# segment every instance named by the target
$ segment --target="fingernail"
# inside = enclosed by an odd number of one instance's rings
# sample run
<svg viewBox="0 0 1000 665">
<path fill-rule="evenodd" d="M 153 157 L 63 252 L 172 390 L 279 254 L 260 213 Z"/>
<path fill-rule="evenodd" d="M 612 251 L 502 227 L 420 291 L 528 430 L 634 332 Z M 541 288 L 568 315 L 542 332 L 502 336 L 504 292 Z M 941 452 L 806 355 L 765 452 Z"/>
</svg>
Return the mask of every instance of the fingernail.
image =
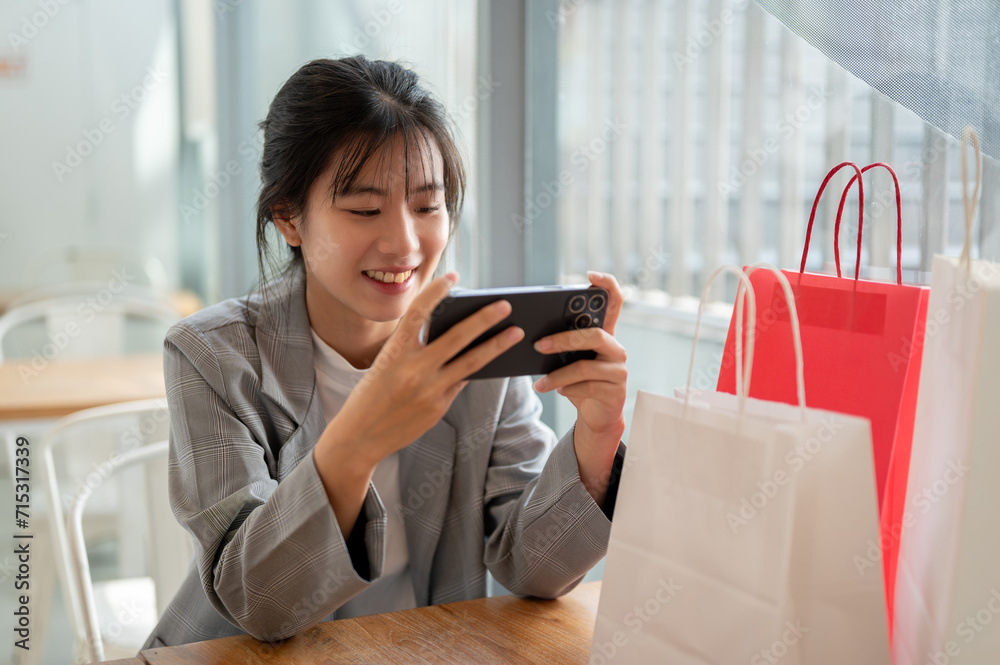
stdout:
<svg viewBox="0 0 1000 665">
<path fill-rule="evenodd" d="M 533 385 L 534 389 L 541 392 L 545 390 L 545 377 L 542 377 L 535 381 Z"/>
<path fill-rule="evenodd" d="M 450 272 L 445 274 L 445 278 L 449 281 L 451 285 L 457 284 L 459 276 L 456 272 Z"/>
<path fill-rule="evenodd" d="M 604 277 L 603 273 L 596 271 L 587 271 L 587 275 L 588 279 L 599 279 Z"/>
<path fill-rule="evenodd" d="M 515 326 L 514 327 L 508 328 L 505 332 L 506 337 L 511 341 L 515 341 L 520 339 L 523 337 L 524 333 L 523 329 Z"/>
<path fill-rule="evenodd" d="M 545 338 L 538 341 L 533 345 L 535 350 L 543 353 L 548 351 L 552 348 L 552 344 L 551 340 Z"/>
</svg>

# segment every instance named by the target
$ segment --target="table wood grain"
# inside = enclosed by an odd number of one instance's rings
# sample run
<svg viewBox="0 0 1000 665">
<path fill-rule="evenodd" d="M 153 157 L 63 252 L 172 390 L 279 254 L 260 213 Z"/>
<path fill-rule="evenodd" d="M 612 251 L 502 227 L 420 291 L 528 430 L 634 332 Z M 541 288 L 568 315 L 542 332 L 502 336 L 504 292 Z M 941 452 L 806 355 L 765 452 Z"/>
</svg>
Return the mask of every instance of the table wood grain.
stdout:
<svg viewBox="0 0 1000 665">
<path fill-rule="evenodd" d="M 207 665 L 227 663 L 301 665 L 319 663 L 353 665 L 490 665 L 494 664 L 583 665 L 588 661 L 600 590 L 600 581 L 579 586 L 564 598 L 548 601 L 502 596 L 324 623 L 303 632 L 278 645 L 260 642 L 248 636 L 225 638 L 187 645 L 147 650 L 140 654 L 149 665 Z"/>
<path fill-rule="evenodd" d="M 61 417 L 82 409 L 126 401 L 165 397 L 162 354 L 155 353 L 83 360 L 53 360 L 37 370 L 37 374 L 26 376 L 22 375 L 21 365 L 31 368 L 30 359 L 12 359 L 0 364 L 0 421 Z"/>
</svg>

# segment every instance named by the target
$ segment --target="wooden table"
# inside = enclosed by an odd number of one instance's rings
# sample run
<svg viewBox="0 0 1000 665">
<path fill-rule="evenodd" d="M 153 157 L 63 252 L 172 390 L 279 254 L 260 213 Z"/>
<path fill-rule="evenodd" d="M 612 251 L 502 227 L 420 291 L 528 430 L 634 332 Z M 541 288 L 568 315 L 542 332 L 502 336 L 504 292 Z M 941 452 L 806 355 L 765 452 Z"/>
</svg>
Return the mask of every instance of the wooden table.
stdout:
<svg viewBox="0 0 1000 665">
<path fill-rule="evenodd" d="M 588 661 L 600 590 L 600 581 L 582 585 L 563 598 L 551 601 L 530 600 L 507 596 L 467 601 L 325 623 L 305 631 L 278 645 L 260 642 L 248 636 L 225 638 L 187 645 L 146 650 L 139 655 L 150 665 L 204 665 L 238 663 L 252 665 L 271 663 L 302 665 L 317 663 L 350 665 L 495 664 L 584 665 Z"/>
<path fill-rule="evenodd" d="M 131 355 L 101 359 L 75 360 L 52 360 L 32 374 L 19 368 L 24 367 L 33 371 L 30 359 L 13 359 L 0 364 L 0 421 L 22 420 L 60 417 L 82 409 L 125 401 L 165 397 L 162 360 L 161 353 Z"/>
</svg>

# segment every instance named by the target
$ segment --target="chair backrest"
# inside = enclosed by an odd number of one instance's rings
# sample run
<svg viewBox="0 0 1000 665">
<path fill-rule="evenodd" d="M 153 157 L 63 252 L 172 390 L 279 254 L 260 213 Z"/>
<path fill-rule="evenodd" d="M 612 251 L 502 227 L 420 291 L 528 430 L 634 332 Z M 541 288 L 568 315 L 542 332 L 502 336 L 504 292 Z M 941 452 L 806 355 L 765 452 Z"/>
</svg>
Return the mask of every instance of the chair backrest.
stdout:
<svg viewBox="0 0 1000 665">
<path fill-rule="evenodd" d="M 31 287 L 26 290 L 20 291 L 6 303 L 5 310 L 10 310 L 31 303 L 55 298 L 72 297 L 95 297 L 106 289 L 110 292 L 110 286 L 107 282 L 95 281 L 66 281 Z M 128 284 L 116 287 L 121 295 L 150 302 L 157 302 L 167 307 L 173 307 L 173 302 L 170 293 L 139 285 Z"/>
<path fill-rule="evenodd" d="M 159 616 L 182 583 L 191 559 L 191 540 L 172 516 L 167 491 L 167 441 L 168 421 L 165 400 L 143 400 L 81 411 L 60 420 L 42 439 L 40 445 L 43 460 L 57 567 L 75 637 L 74 653 L 90 662 L 104 661 L 104 649 L 85 540 L 85 508 L 95 493 L 102 493 L 110 480 L 132 475 L 133 482 L 126 500 L 117 501 L 116 510 L 128 524 L 120 546 L 138 546 L 145 559 L 145 571 L 153 580 Z M 94 437 L 104 427 L 111 436 Z M 58 466 L 75 468 L 68 472 L 61 471 Z"/>
<path fill-rule="evenodd" d="M 0 363 L 7 357 L 32 357 L 37 355 L 46 360 L 57 358 L 109 356 L 160 349 L 166 329 L 178 320 L 177 312 L 163 299 L 151 299 L 123 293 L 114 294 L 109 290 L 104 292 L 63 295 L 26 302 L 10 309 L 0 317 Z"/>
<path fill-rule="evenodd" d="M 111 279 L 119 279 L 129 284 L 159 289 L 167 289 L 169 282 L 166 270 L 159 259 L 146 253 L 141 248 L 125 246 L 83 247 L 76 246 L 44 250 L 34 256 L 24 276 L 24 284 L 37 286 L 64 282 L 101 281 L 105 282 Z"/>
</svg>

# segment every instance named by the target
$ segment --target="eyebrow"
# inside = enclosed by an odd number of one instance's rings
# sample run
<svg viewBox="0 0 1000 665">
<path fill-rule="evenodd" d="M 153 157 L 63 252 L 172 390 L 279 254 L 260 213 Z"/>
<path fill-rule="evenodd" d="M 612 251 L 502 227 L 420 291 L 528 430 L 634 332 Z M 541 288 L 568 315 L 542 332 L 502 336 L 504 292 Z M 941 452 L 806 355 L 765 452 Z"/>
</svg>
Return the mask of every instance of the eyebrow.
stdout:
<svg viewBox="0 0 1000 665">
<path fill-rule="evenodd" d="M 437 181 L 430 181 L 418 187 L 411 189 L 411 194 L 422 193 L 432 191 L 444 191 L 444 187 L 443 184 Z"/>
<path fill-rule="evenodd" d="M 341 195 L 346 197 L 367 194 L 371 194 L 384 197 L 388 195 L 386 190 L 372 185 L 354 185 L 347 190 Z M 412 188 L 409 193 L 411 195 L 433 191 L 444 191 L 444 187 L 442 183 L 437 181 L 430 181 L 418 187 Z"/>
</svg>

